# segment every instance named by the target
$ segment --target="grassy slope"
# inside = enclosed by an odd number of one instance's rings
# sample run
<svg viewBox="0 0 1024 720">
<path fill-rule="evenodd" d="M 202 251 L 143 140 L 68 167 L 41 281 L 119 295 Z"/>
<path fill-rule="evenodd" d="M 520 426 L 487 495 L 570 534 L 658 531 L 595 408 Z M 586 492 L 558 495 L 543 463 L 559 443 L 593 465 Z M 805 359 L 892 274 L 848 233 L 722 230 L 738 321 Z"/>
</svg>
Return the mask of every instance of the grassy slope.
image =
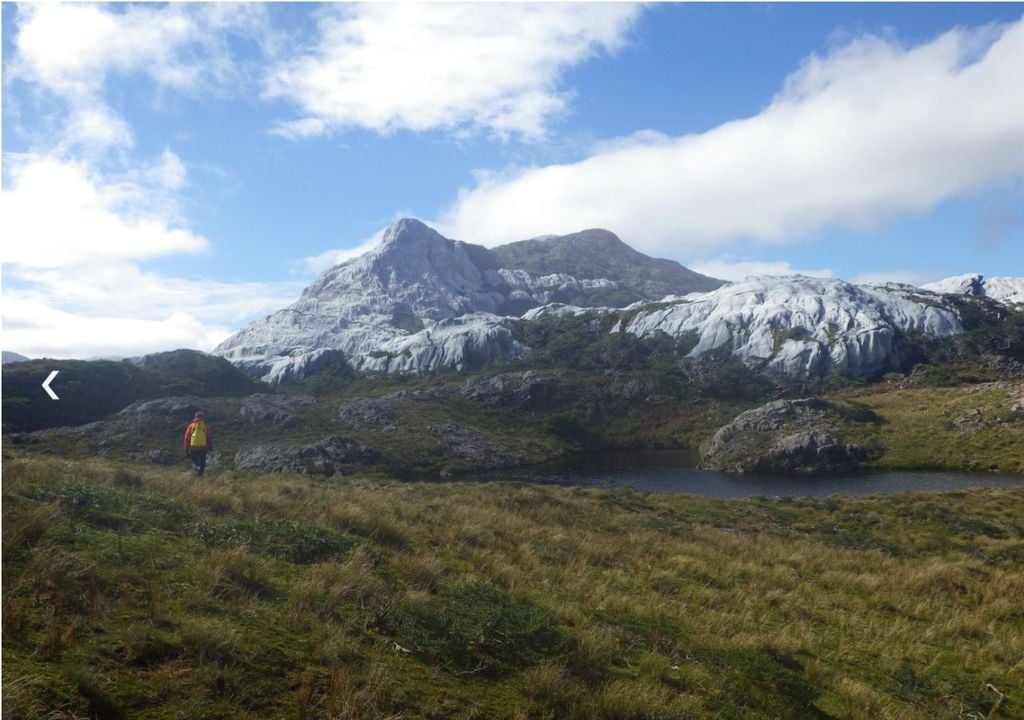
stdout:
<svg viewBox="0 0 1024 720">
<path fill-rule="evenodd" d="M 1024 492 L 1007 490 L 852 499 L 728 501 L 608 490 L 452 483 L 422 484 L 355 479 L 333 482 L 217 471 L 198 481 L 182 470 L 8 455 L 4 468 L 4 717 L 303 718 L 900 718 L 1024 717 Z M 1008 695 L 996 715 L 989 715 L 996 698 L 986 682 Z"/>
<path fill-rule="evenodd" d="M 861 425 L 848 438 L 865 446 L 880 445 L 886 450 L 873 465 L 880 468 L 906 469 L 995 470 L 1007 472 L 1024 472 L 1024 411 L 1012 409 L 1024 402 L 1024 380 L 953 387 L 914 387 L 902 388 L 881 383 L 858 389 L 850 389 L 836 393 L 835 397 L 852 400 L 870 408 L 886 421 L 879 426 Z"/>
</svg>

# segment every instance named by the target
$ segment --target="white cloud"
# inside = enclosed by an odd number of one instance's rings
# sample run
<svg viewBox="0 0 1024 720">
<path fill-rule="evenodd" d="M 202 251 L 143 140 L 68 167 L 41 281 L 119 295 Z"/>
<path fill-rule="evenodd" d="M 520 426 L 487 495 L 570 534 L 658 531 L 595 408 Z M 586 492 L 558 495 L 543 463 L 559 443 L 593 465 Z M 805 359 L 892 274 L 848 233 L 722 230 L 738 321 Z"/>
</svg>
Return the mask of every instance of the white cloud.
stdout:
<svg viewBox="0 0 1024 720">
<path fill-rule="evenodd" d="M 571 96 L 559 87 L 561 72 L 599 52 L 620 48 L 640 6 L 623 4 L 481 3 L 361 3 L 350 6 L 330 6 L 319 15 L 317 44 L 306 54 L 281 63 L 268 73 L 265 96 L 296 103 L 305 117 L 280 123 L 273 132 L 286 137 L 304 137 L 338 129 L 361 126 L 383 134 L 402 129 L 421 131 L 439 128 L 468 132 L 487 130 L 501 136 L 516 134 L 530 138 L 542 136 L 550 119 L 566 111 Z"/>
<path fill-rule="evenodd" d="M 165 151 L 154 165 L 138 169 L 115 182 L 96 173 L 89 165 L 30 155 L 8 160 L 10 182 L 0 199 L 0 231 L 3 235 L 4 287 L 3 322 L 4 346 L 32 356 L 77 357 L 137 355 L 157 350 L 190 347 L 209 350 L 241 324 L 293 301 L 301 289 L 298 283 L 234 283 L 169 277 L 142 269 L 139 263 L 166 255 L 201 252 L 209 246 L 207 239 L 178 223 L 173 196 L 167 194 L 185 183 L 185 165 L 171 151 Z"/>
<path fill-rule="evenodd" d="M 0 256 L 5 264 L 36 268 L 93 265 L 114 260 L 141 260 L 177 252 L 199 252 L 207 247 L 207 240 L 184 227 L 175 227 L 170 217 L 138 212 L 139 198 L 152 191 L 133 182 L 109 183 L 85 165 L 42 156 L 8 158 L 9 183 L 0 199 L 0 222 L 5 240 Z M 175 176 L 180 168 L 159 170 L 157 174 Z M 165 157 L 161 163 L 175 163 Z"/>
<path fill-rule="evenodd" d="M 872 36 L 858 40 L 823 57 L 812 57 L 785 82 L 784 90 L 757 116 L 724 124 L 704 133 L 679 137 L 643 133 L 599 147 L 591 157 L 576 163 L 533 168 L 510 175 L 484 175 L 476 187 L 464 190 L 437 223 L 446 235 L 492 245 L 548 233 L 566 233 L 589 227 L 610 228 L 646 253 L 687 259 L 706 254 L 740 237 L 781 244 L 826 227 L 872 228 L 894 218 L 925 212 L 942 201 L 1024 173 L 1024 94 L 1020 90 L 1024 53 L 1024 22 L 974 31 L 954 30 L 926 44 L 908 50 Z"/>
<path fill-rule="evenodd" d="M 142 73 L 159 85 L 192 92 L 209 83 L 232 79 L 234 70 L 225 42 L 225 31 L 234 28 L 252 28 L 259 22 L 257 8 L 238 6 L 226 8 L 187 4 L 110 6 L 73 3 L 32 3 L 18 5 L 15 70 L 17 74 L 62 96 L 77 97 L 93 95 L 100 89 L 109 73 Z"/>
<path fill-rule="evenodd" d="M 111 74 L 146 76 L 157 88 L 190 94 L 220 90 L 240 84 L 239 70 L 232 57 L 227 39 L 232 31 L 243 31 L 258 38 L 266 33 L 262 9 L 255 5 L 228 4 L 98 5 L 75 3 L 23 3 L 17 6 L 13 59 L 9 61 L 11 78 L 24 81 L 58 96 L 68 104 L 66 122 L 56 147 L 63 149 L 83 146 L 91 150 L 130 147 L 134 141 L 130 127 L 103 98 L 104 85 Z"/>
<path fill-rule="evenodd" d="M 126 318 L 115 316 L 91 316 L 69 313 L 43 304 L 12 298 L 5 298 L 3 314 L 4 324 L 4 348 L 15 349 L 29 357 L 74 358 L 84 359 L 133 356 L 183 347 L 209 351 L 230 334 L 227 328 L 211 327 L 185 312 L 177 312 L 159 320 Z"/>
<path fill-rule="evenodd" d="M 835 277 L 832 269 L 799 269 L 784 261 L 741 261 L 728 256 L 690 264 L 689 267 L 696 272 L 715 278 L 731 281 L 739 281 L 749 276 L 784 276 L 801 275 L 811 277 Z"/>
<path fill-rule="evenodd" d="M 363 242 L 349 248 L 341 248 L 329 250 L 314 256 L 302 258 L 294 263 L 293 267 L 296 271 L 308 275 L 318 274 L 332 267 L 364 254 L 379 245 L 386 230 L 382 229 Z"/>
<path fill-rule="evenodd" d="M 113 148 L 122 149 L 134 146 L 134 134 L 128 123 L 121 117 L 100 102 L 82 102 L 69 114 L 61 142 L 64 149 L 79 146 L 101 149 Z"/>
</svg>

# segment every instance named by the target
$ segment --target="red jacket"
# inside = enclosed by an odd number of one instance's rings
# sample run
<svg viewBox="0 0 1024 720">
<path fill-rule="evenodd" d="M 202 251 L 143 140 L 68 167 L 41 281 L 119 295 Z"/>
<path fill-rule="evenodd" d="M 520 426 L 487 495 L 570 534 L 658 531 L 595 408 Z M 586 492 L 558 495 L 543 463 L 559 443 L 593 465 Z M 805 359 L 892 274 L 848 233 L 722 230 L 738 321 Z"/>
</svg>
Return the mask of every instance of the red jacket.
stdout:
<svg viewBox="0 0 1024 720">
<path fill-rule="evenodd" d="M 198 423 L 202 423 L 204 425 L 206 434 L 206 444 L 202 449 L 208 450 L 208 451 L 213 449 L 212 440 L 212 432 L 209 425 L 201 420 L 194 420 L 186 428 L 183 441 L 184 449 L 187 452 L 194 449 L 191 444 L 191 437 L 193 430 Z"/>
</svg>

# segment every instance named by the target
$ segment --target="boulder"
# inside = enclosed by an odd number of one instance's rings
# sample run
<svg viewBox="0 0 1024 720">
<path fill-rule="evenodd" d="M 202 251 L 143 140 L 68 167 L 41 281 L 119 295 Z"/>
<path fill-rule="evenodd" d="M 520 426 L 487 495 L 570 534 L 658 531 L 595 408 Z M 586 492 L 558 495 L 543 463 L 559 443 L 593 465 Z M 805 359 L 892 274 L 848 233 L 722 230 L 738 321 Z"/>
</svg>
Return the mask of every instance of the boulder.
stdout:
<svg viewBox="0 0 1024 720">
<path fill-rule="evenodd" d="M 850 472 L 859 468 L 872 455 L 864 447 L 844 441 L 842 437 L 845 428 L 852 423 L 878 423 L 882 420 L 867 408 L 844 402 L 833 402 L 812 398 L 793 400 L 777 400 L 740 414 L 730 423 L 717 431 L 701 461 L 701 466 L 708 469 L 736 472 L 796 474 L 824 474 Z"/>
</svg>

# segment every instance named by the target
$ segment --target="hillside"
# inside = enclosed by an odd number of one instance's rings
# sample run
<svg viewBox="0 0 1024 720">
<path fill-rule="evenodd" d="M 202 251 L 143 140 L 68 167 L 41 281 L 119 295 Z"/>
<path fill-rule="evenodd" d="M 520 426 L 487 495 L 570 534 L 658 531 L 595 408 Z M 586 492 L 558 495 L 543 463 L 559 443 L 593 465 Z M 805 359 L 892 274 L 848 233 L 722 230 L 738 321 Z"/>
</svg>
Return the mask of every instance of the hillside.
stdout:
<svg viewBox="0 0 1024 720">
<path fill-rule="evenodd" d="M 130 361 L 33 360 L 3 365 L 3 433 L 20 432 L 59 426 L 75 426 L 98 420 L 122 409 L 137 400 L 184 394 L 207 396 L 237 396 L 256 392 L 260 386 L 223 359 L 191 350 L 178 350 L 143 357 Z M 41 384 L 53 369 L 60 373 L 51 386 L 60 398 L 52 401 L 41 388 Z"/>
</svg>

